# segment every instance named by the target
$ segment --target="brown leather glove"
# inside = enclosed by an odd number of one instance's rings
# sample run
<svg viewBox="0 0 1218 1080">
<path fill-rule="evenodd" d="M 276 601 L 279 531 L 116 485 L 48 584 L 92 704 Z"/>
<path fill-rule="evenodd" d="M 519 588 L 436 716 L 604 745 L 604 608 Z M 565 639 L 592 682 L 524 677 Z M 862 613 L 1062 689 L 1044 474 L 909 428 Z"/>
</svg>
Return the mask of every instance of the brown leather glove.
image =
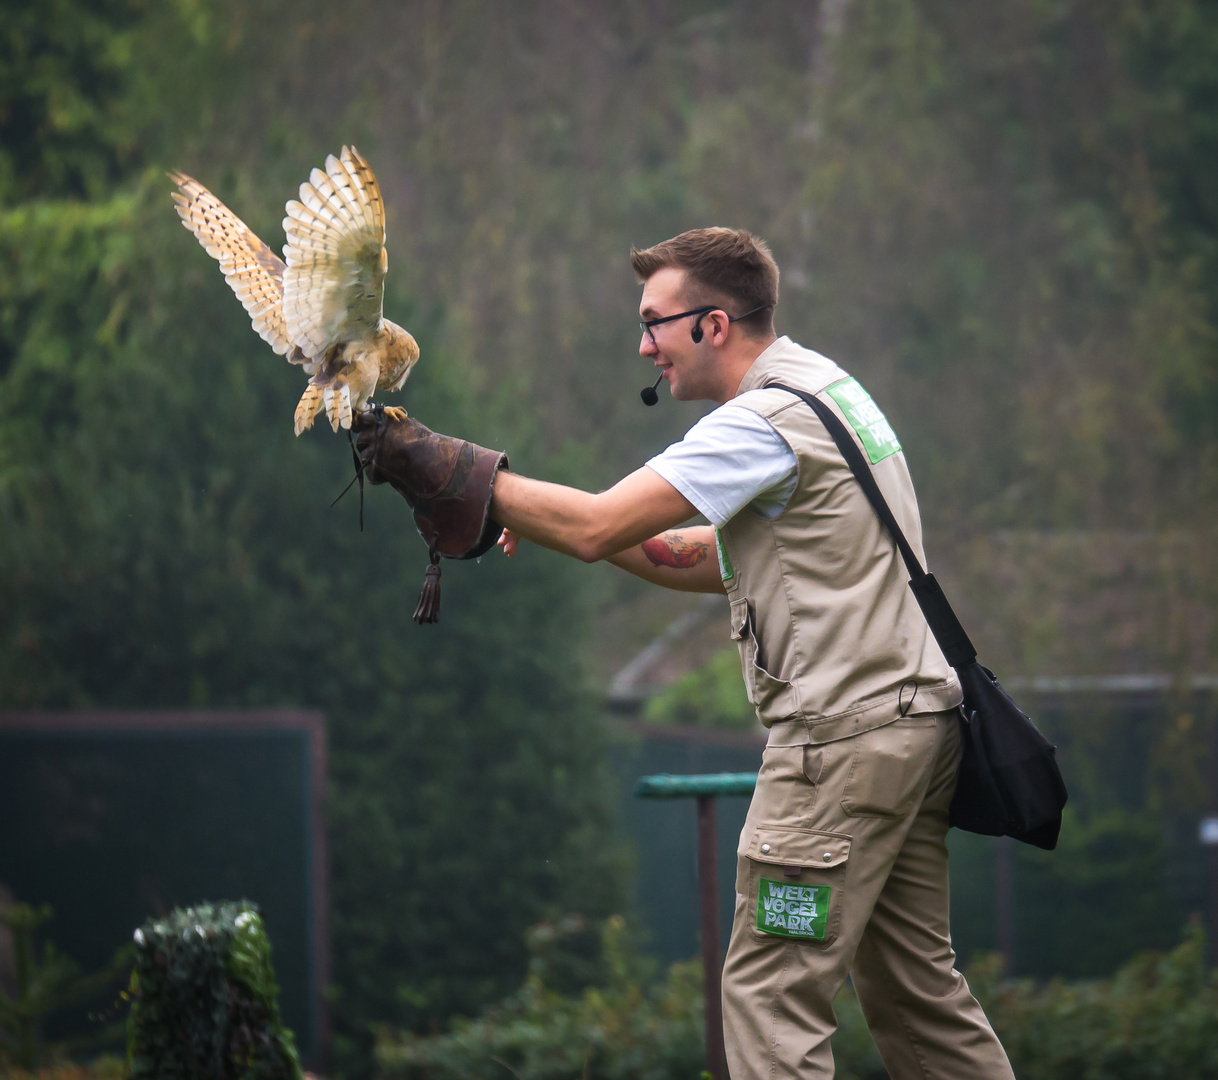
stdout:
<svg viewBox="0 0 1218 1080">
<path fill-rule="evenodd" d="M 506 454 L 433 432 L 414 418 L 396 420 L 376 411 L 361 414 L 352 424 L 365 477 L 373 484 L 390 483 L 410 504 L 419 533 L 427 543 L 431 560 L 414 619 L 421 624 L 439 621 L 439 558 L 470 559 L 482 555 L 495 543 L 503 528 L 491 519 L 489 512 L 495 477 L 499 469 L 509 467 Z"/>
</svg>

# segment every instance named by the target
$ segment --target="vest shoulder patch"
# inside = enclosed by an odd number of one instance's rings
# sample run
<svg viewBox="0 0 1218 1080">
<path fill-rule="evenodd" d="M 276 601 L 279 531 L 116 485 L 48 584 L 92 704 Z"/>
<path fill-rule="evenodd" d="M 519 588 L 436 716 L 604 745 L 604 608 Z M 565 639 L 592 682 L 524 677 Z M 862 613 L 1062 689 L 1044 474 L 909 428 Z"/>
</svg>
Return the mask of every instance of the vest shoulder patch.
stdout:
<svg viewBox="0 0 1218 1080">
<path fill-rule="evenodd" d="M 902 449 L 893 430 L 885 417 L 868 393 L 855 378 L 849 377 L 828 387 L 825 392 L 835 401 L 859 437 L 872 465 L 874 465 Z"/>
</svg>

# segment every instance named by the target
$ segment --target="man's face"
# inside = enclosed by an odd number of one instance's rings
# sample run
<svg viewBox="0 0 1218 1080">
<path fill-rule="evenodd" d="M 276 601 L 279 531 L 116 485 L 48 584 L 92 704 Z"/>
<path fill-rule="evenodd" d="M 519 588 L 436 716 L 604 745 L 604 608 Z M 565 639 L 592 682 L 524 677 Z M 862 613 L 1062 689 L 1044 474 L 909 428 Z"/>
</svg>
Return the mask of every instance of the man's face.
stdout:
<svg viewBox="0 0 1218 1080">
<path fill-rule="evenodd" d="M 692 340 L 691 333 L 698 321 L 698 316 L 692 315 L 653 327 L 651 335 L 643 332 L 639 348 L 640 355 L 651 358 L 656 366 L 660 368 L 674 398 L 678 400 L 719 400 L 722 389 L 719 384 L 722 379 L 716 350 L 705 337 L 699 344 Z M 676 268 L 666 267 L 655 272 L 644 284 L 640 307 L 640 319 L 644 321 L 666 317 L 699 306 L 689 301 L 685 289 L 685 271 Z"/>
</svg>

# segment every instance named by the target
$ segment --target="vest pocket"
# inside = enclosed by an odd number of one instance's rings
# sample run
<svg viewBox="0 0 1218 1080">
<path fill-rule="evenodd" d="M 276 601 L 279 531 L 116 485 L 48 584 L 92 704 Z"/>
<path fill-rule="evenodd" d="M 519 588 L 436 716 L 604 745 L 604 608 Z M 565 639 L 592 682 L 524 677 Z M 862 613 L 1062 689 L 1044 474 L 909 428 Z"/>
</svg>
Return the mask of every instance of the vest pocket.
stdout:
<svg viewBox="0 0 1218 1080">
<path fill-rule="evenodd" d="M 771 722 L 794 714 L 797 710 L 796 697 L 792 683 L 770 673 L 760 662 L 762 654 L 756 637 L 754 619 L 747 598 L 742 598 L 730 602 L 730 636 L 737 644 L 740 652 L 743 675 L 748 699 L 756 708 L 762 719 Z"/>
<path fill-rule="evenodd" d="M 744 848 L 741 870 L 748 877 L 737 886 L 749 905 L 748 917 L 754 940 L 772 942 L 786 938 L 821 946 L 831 944 L 838 932 L 851 839 L 841 834 L 791 829 L 763 824 L 758 827 Z"/>
</svg>

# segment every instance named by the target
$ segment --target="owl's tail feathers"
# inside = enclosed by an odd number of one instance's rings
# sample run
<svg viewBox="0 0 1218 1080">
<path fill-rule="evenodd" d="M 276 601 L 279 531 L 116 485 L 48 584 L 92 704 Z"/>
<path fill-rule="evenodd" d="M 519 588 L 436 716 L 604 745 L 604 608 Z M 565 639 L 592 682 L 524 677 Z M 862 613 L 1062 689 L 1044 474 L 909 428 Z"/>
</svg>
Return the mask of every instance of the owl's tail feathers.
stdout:
<svg viewBox="0 0 1218 1080">
<path fill-rule="evenodd" d="M 295 410 L 294 423 L 295 432 L 298 436 L 304 431 L 312 427 L 316 415 L 324 408 L 333 429 L 336 433 L 340 428 L 350 430 L 353 416 L 349 387 L 345 384 L 317 385 L 311 382 L 306 388 Z"/>
<path fill-rule="evenodd" d="M 323 391 L 321 387 L 310 384 L 306 388 L 296 408 L 294 418 L 294 429 L 297 436 L 312 427 L 316 415 L 324 406 Z"/>
<path fill-rule="evenodd" d="M 322 390 L 326 412 L 332 427 L 335 432 L 342 428 L 350 430 L 352 421 L 352 410 L 349 386 L 343 383 L 336 385 L 328 385 Z"/>
</svg>

